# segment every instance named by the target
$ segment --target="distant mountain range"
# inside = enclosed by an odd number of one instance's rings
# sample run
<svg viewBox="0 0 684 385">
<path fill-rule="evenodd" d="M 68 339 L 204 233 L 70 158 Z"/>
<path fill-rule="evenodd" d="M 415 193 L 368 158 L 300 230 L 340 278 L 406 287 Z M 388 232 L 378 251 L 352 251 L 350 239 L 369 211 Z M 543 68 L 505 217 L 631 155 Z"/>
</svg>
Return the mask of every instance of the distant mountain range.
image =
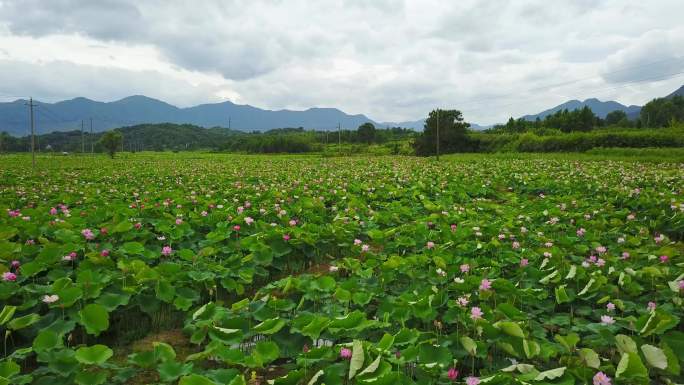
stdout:
<svg viewBox="0 0 684 385">
<path fill-rule="evenodd" d="M 337 129 L 338 122 L 343 128 L 356 128 L 367 121 L 382 126 L 395 123 L 378 123 L 363 115 L 350 115 L 334 108 L 311 108 L 304 111 L 280 110 L 266 110 L 248 105 L 240 105 L 228 102 L 205 104 L 187 108 L 179 108 L 164 102 L 144 96 L 131 96 L 114 102 L 100 102 L 81 97 L 54 103 L 33 102 L 37 105 L 35 113 L 40 132 L 63 131 L 79 129 L 83 120 L 86 130 L 90 130 L 90 119 L 93 118 L 93 131 L 98 132 L 118 127 L 147 123 L 187 123 L 205 127 L 229 127 L 239 130 L 248 131 L 290 127 L 302 127 L 306 129 L 333 130 Z M 28 114 L 25 99 L 7 103 L 0 103 L 0 131 L 5 131 L 13 135 L 25 135 L 28 130 Z"/>
<path fill-rule="evenodd" d="M 99 132 L 118 127 L 149 123 L 164 123 L 191 124 L 207 128 L 212 127 L 229 127 L 235 130 L 250 131 L 261 131 L 279 128 L 294 127 L 301 127 L 305 129 L 336 130 L 339 123 L 342 128 L 353 129 L 368 121 L 380 127 L 395 126 L 423 130 L 425 119 L 401 122 L 377 122 L 361 114 L 351 115 L 335 108 L 311 108 L 303 111 L 285 110 L 268 110 L 246 105 L 239 105 L 228 101 L 219 103 L 206 104 L 185 108 L 180 108 L 156 99 L 138 95 L 111 102 L 100 102 L 81 97 L 69 100 L 52 103 L 34 102 L 37 106 L 34 113 L 39 133 L 80 129 L 83 121 L 85 130 L 90 130 L 91 118 L 93 123 L 93 131 Z M 582 101 L 572 100 L 537 114 L 522 116 L 527 120 L 541 119 L 562 109 L 572 110 L 588 106 L 594 113 L 603 118 L 611 111 L 622 110 L 632 119 L 638 117 L 641 106 L 626 106 L 614 101 L 602 101 L 593 98 Z M 0 103 L 0 130 L 15 136 L 27 135 L 29 124 L 26 100 L 17 100 L 12 102 Z M 667 97 L 684 94 L 684 85 Z M 471 128 L 479 130 L 490 126 L 481 126 L 471 122 Z"/>
<path fill-rule="evenodd" d="M 595 98 L 591 98 L 583 101 L 575 100 L 571 100 L 554 107 L 533 115 L 525 115 L 521 117 L 526 120 L 533 121 L 538 117 L 543 120 L 547 116 L 564 109 L 570 110 L 580 109 L 587 105 L 598 117 L 605 118 L 607 114 L 613 111 L 618 110 L 624 111 L 627 115 L 628 118 L 633 120 L 639 117 L 641 106 L 633 105 L 627 106 L 615 101 L 601 101 Z M 684 96 L 684 85 L 664 98 L 671 98 L 677 95 Z"/>
<path fill-rule="evenodd" d="M 620 103 L 613 101 L 601 101 L 595 98 L 591 98 L 583 101 L 575 100 L 571 100 L 554 107 L 533 115 L 526 115 L 521 118 L 529 121 L 533 121 L 539 118 L 543 120 L 546 116 L 551 115 L 559 111 L 566 109 L 570 111 L 583 108 L 586 106 L 590 108 L 598 117 L 605 118 L 607 114 L 613 111 L 618 110 L 624 111 L 629 117 L 637 117 L 642 107 L 634 105 L 626 106 Z"/>
</svg>

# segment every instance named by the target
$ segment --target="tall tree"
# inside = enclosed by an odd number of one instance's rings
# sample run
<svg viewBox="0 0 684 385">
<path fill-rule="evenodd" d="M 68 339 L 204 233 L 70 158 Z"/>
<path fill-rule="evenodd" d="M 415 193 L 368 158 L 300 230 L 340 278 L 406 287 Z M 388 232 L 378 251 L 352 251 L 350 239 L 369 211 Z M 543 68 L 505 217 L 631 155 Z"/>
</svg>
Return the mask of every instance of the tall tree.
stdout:
<svg viewBox="0 0 684 385">
<path fill-rule="evenodd" d="M 102 138 L 100 139 L 100 143 L 110 156 L 113 159 L 117 150 L 120 149 L 121 145 L 123 141 L 123 137 L 121 133 L 117 131 L 108 131 L 102 135 Z"/>
<path fill-rule="evenodd" d="M 444 110 L 438 109 L 430 112 L 425 124 L 423 133 L 417 137 L 414 143 L 414 148 L 417 155 L 427 156 L 436 154 L 437 148 L 437 137 L 439 137 L 439 143 L 440 153 L 449 153 L 465 151 L 468 147 L 467 129 L 470 127 L 469 123 L 465 122 L 461 112 L 457 110 Z M 439 135 L 436 133 L 439 128 Z"/>
<path fill-rule="evenodd" d="M 360 141 L 365 142 L 369 144 L 375 141 L 376 129 L 374 125 L 370 122 L 366 122 L 359 126 L 357 130 L 357 134 Z"/>
<path fill-rule="evenodd" d="M 628 125 L 628 119 L 627 115 L 624 111 L 620 110 L 616 110 L 607 114 L 605 118 L 605 125 L 619 125 L 623 126 Z"/>
</svg>

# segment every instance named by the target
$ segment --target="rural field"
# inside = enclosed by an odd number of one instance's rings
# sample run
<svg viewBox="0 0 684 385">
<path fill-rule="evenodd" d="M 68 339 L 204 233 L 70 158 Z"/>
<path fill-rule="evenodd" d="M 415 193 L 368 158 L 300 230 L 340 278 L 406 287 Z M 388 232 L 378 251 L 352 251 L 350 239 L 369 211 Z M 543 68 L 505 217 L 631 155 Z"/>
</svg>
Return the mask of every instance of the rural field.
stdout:
<svg viewBox="0 0 684 385">
<path fill-rule="evenodd" d="M 0 331 L 3 337 L 0 384 L 179 384 L 183 385 L 240 384 L 564 384 L 683 384 L 684 338 L 684 162 L 657 160 L 657 156 L 640 160 L 594 155 L 447 156 L 442 159 L 403 157 L 254 156 L 200 153 L 137 153 L 113 159 L 103 156 L 40 157 L 33 172 L 29 154 L 0 156 Z"/>
</svg>

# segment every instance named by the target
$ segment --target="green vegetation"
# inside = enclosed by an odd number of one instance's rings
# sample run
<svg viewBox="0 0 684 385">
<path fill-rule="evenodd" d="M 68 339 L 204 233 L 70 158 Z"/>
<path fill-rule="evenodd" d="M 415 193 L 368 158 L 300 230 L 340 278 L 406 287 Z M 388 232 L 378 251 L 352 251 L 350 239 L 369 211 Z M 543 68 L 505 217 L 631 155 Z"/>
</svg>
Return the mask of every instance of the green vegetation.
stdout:
<svg viewBox="0 0 684 385">
<path fill-rule="evenodd" d="M 597 148 L 612 147 L 632 148 L 659 147 L 665 148 L 669 147 L 676 148 L 684 147 L 684 126 L 668 129 L 605 129 L 586 132 L 563 133 L 551 130 L 542 130 L 529 132 L 522 134 L 476 133 L 470 133 L 471 151 L 476 152 L 582 152 Z"/>
<path fill-rule="evenodd" d="M 301 128 L 288 128 L 250 133 L 220 128 L 205 129 L 197 126 L 165 123 L 163 124 L 147 124 L 120 128 L 113 130 L 122 134 L 123 150 L 131 152 L 144 151 L 183 151 L 206 150 L 252 153 L 295 153 L 322 152 L 327 147 L 340 143 L 344 144 L 401 146 L 401 142 L 405 142 L 416 135 L 413 131 L 396 127 L 383 129 L 370 128 L 370 124 L 361 126 L 358 130 L 324 131 L 307 131 Z M 69 132 L 56 132 L 37 136 L 37 143 L 40 151 L 74 152 L 90 152 L 92 147 L 95 152 L 106 152 L 100 141 L 103 133 L 90 134 L 77 131 Z M 0 132 L 0 151 L 9 152 L 21 152 L 30 151 L 30 137 L 16 138 Z"/>
<path fill-rule="evenodd" d="M 122 147 L 123 143 L 123 137 L 121 133 L 116 131 L 108 131 L 103 134 L 99 142 L 99 143 L 105 150 L 113 160 L 116 152 Z"/>
<path fill-rule="evenodd" d="M 457 110 L 442 110 L 438 109 L 432 111 L 429 115 L 426 121 L 424 131 L 415 139 L 414 144 L 415 151 L 417 155 L 425 156 L 436 154 L 439 147 L 440 153 L 447 153 L 466 152 L 470 147 L 467 135 L 468 123 L 464 122 L 463 117 L 461 112 Z"/>
<path fill-rule="evenodd" d="M 27 155 L 3 155 L 0 170 L 0 330 L 4 338 L 0 367 L 0 384 L 328 384 L 482 384 L 581 385 L 609 376 L 613 385 L 683 383 L 684 354 L 684 202 L 681 194 L 684 171 L 679 163 L 602 160 L 615 149 L 596 154 L 474 154 L 445 156 L 442 161 L 412 157 L 247 156 L 199 153 L 125 153 L 113 160 L 103 156 L 61 158 L 39 155 L 35 172 Z M 648 149 L 640 155 L 650 157 L 662 150 Z"/>
<path fill-rule="evenodd" d="M 641 109 L 640 116 L 640 125 L 646 127 L 670 127 L 682 122 L 684 122 L 684 96 L 675 95 L 675 96 L 668 98 L 658 98 L 648 103 Z"/>
</svg>

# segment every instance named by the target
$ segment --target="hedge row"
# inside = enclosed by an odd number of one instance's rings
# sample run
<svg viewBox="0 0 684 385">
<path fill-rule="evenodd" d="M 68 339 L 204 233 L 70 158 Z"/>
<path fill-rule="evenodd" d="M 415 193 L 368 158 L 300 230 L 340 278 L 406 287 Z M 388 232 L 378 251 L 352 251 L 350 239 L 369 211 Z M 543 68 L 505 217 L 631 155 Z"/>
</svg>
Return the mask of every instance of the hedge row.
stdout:
<svg viewBox="0 0 684 385">
<path fill-rule="evenodd" d="M 670 147 L 684 147 L 684 130 L 632 130 L 611 132 L 607 131 L 591 132 L 580 132 L 549 136 L 539 136 L 532 133 L 518 134 L 491 134 L 479 133 L 470 135 L 471 147 L 474 152 L 584 152 L 594 148 L 604 147 L 621 148 Z"/>
</svg>

